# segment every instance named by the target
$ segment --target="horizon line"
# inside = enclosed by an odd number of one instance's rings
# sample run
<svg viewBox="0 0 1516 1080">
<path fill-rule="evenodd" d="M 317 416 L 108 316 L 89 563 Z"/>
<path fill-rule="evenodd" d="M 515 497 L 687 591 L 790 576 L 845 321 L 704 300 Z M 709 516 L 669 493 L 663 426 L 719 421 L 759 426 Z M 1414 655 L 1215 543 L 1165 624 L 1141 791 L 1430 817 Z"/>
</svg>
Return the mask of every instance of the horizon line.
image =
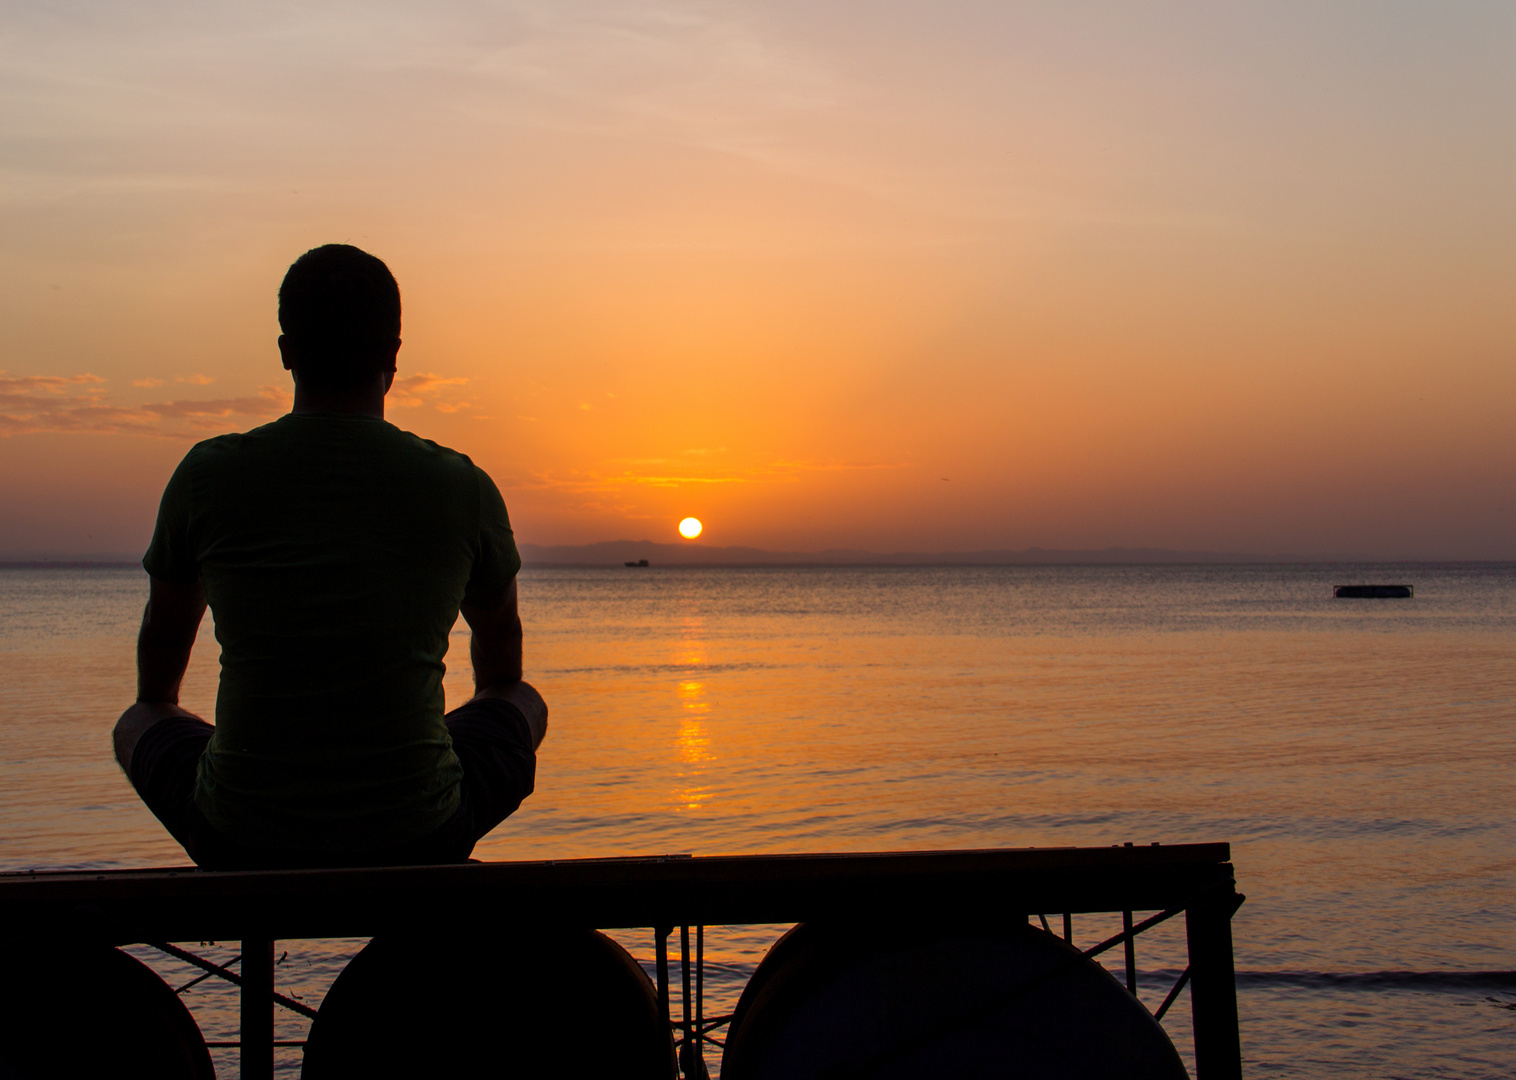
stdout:
<svg viewBox="0 0 1516 1080">
<path fill-rule="evenodd" d="M 773 550 L 741 545 L 718 545 L 621 539 L 580 544 L 517 543 L 524 569 L 625 568 L 624 564 L 647 558 L 649 568 L 866 567 L 914 567 L 1036 565 L 1092 566 L 1193 565 L 1508 565 L 1516 560 L 1495 558 L 1400 557 L 1346 553 L 1317 554 L 1244 552 L 1152 547 L 1109 546 L 1101 548 L 987 548 L 953 551 L 905 551 L 883 552 L 860 548 L 827 548 L 813 551 Z M 118 552 L 50 554 L 28 552 L 7 558 L 0 554 L 0 569 L 97 569 L 140 567 L 141 558 Z"/>
</svg>

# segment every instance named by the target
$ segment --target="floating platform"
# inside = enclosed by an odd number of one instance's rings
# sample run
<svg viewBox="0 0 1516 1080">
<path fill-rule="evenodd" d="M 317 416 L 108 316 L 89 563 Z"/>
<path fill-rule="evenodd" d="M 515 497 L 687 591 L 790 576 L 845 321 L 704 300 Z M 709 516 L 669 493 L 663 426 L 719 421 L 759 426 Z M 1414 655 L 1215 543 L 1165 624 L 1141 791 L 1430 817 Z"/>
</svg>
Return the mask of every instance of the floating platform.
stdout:
<svg viewBox="0 0 1516 1080">
<path fill-rule="evenodd" d="M 1414 594 L 1414 587 L 1406 584 L 1357 584 L 1358 585 L 1337 585 L 1334 590 L 1334 598 L 1361 599 L 1395 599 L 1412 598 Z"/>
<path fill-rule="evenodd" d="M 1069 956 L 1065 968 L 1118 948 L 1124 952 L 1126 1009 L 1160 1020 L 1186 987 L 1190 993 L 1197 1080 L 1239 1080 L 1241 1067 L 1230 919 L 1240 903 L 1227 843 L 1169 845 L 702 857 L 670 856 L 323 870 L 209 872 L 186 868 L 99 872 L 71 871 L 0 874 L 0 937 L 11 952 L 29 942 L 56 953 L 59 942 L 86 941 L 103 950 L 126 944 L 147 944 L 241 985 L 241 1032 L 239 1045 L 244 1080 L 273 1075 L 275 1005 L 316 1017 L 312 1039 L 323 1014 L 274 993 L 275 941 L 321 937 L 383 937 L 483 926 L 581 934 L 604 929 L 648 928 L 657 959 L 656 1006 L 676 1056 L 667 1074 L 693 1080 L 707 1075 L 702 1054 L 732 1017 L 705 1016 L 703 928 L 710 925 L 803 924 L 827 927 L 927 927 L 1001 927 Z M 1153 1014 L 1137 1000 L 1136 939 L 1143 931 L 1183 914 L 1189 964 Z M 217 967 L 178 944 L 241 940 L 241 974 Z M 1122 913 L 1122 932 L 1102 941 L 1075 941 L 1076 916 L 1094 912 Z M 682 987 L 670 987 L 669 938 L 677 929 Z M 1048 970 L 1011 989 L 1032 996 L 1048 988 Z M 1011 1008 L 1005 990 L 996 1008 Z"/>
</svg>

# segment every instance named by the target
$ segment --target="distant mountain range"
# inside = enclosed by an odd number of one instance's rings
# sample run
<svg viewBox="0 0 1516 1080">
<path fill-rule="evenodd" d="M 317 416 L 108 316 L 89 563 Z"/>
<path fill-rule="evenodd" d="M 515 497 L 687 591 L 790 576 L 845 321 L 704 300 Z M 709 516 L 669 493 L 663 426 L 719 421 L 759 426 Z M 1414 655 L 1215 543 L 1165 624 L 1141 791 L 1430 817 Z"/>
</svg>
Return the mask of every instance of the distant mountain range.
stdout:
<svg viewBox="0 0 1516 1080">
<path fill-rule="evenodd" d="M 831 549 L 815 552 L 779 552 L 747 547 L 721 547 L 690 543 L 682 544 L 647 541 L 618 540 L 585 545 L 552 546 L 523 543 L 518 545 L 525 567 L 582 567 L 615 566 L 646 559 L 650 566 L 886 566 L 1228 564 L 1286 563 L 1307 561 L 1300 556 L 1117 547 L 1088 550 L 1042 549 L 881 553 L 856 549 Z"/>
<path fill-rule="evenodd" d="M 142 555 L 118 552 L 75 553 L 24 552 L 0 554 L 0 568 L 53 569 L 140 566 Z"/>
<path fill-rule="evenodd" d="M 1185 565 L 1301 564 L 1306 563 L 1414 563 L 1426 560 L 1394 560 L 1361 555 L 1322 555 L 1274 554 L 1112 547 L 1097 549 L 996 549 L 962 552 L 907 552 L 883 553 L 858 549 L 829 549 L 813 552 L 785 552 L 746 547 L 720 547 L 694 543 L 663 543 L 646 540 L 617 540 L 584 545 L 517 544 L 526 567 L 612 567 L 647 559 L 649 566 L 680 567 L 834 566 Z M 140 555 L 129 553 L 50 553 L 18 552 L 0 554 L 0 568 L 45 568 L 58 569 L 115 566 L 140 566 Z"/>
</svg>

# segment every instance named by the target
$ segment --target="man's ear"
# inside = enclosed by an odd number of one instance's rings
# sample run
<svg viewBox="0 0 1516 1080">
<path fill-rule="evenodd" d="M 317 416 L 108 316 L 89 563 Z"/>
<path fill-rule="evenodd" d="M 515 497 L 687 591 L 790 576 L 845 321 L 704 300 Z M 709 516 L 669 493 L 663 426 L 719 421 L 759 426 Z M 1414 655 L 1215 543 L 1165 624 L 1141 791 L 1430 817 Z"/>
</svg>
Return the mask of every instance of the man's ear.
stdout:
<svg viewBox="0 0 1516 1080">
<path fill-rule="evenodd" d="M 387 396 L 393 384 L 397 370 L 396 358 L 402 342 L 398 337 L 394 342 L 394 349 L 388 355 L 388 362 L 384 370 L 384 392 Z"/>
<path fill-rule="evenodd" d="M 281 334 L 277 340 L 277 344 L 281 354 L 282 364 L 285 370 L 293 370 L 296 351 L 294 346 L 285 335 Z"/>
</svg>

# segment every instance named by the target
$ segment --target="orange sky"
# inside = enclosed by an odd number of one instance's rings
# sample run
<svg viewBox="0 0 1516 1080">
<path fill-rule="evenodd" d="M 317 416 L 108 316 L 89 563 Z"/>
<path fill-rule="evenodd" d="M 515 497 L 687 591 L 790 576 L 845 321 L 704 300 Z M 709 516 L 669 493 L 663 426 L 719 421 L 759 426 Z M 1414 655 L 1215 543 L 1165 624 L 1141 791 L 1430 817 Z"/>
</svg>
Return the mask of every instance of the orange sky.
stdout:
<svg viewBox="0 0 1516 1080">
<path fill-rule="evenodd" d="M 259 9 L 230 4 L 10 5 L 0 17 L 0 220 L 0 557 L 141 551 L 167 474 L 192 440 L 278 415 L 289 389 L 276 352 L 274 294 L 285 266 L 307 246 L 356 242 L 390 262 L 407 309 L 393 421 L 468 452 L 498 479 L 523 541 L 674 540 L 679 517 L 700 516 L 709 544 L 890 550 L 1129 546 L 1437 558 L 1516 558 L 1516 69 L 1508 63 L 1516 10 L 1492 4 L 1201 5 L 541 3 Z"/>
</svg>

